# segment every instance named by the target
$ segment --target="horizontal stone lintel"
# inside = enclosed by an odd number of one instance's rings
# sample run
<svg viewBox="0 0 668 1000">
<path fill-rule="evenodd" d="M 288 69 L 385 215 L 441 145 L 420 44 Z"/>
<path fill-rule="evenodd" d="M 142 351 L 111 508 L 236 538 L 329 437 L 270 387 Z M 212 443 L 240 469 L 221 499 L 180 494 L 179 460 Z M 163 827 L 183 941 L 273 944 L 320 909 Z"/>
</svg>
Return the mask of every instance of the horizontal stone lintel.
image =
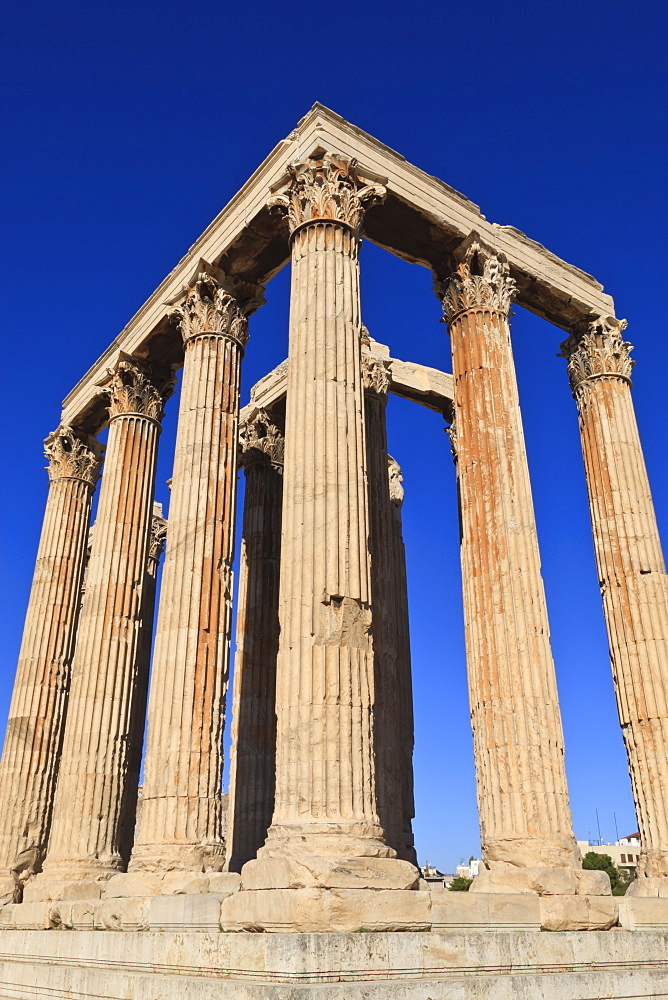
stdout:
<svg viewBox="0 0 668 1000">
<path fill-rule="evenodd" d="M 519 290 L 517 302 L 569 332 L 577 323 L 601 315 L 614 316 L 614 302 L 593 277 L 560 259 L 513 227 L 489 223 L 475 204 L 438 179 L 411 165 L 399 154 L 317 103 L 286 140 L 281 140 L 262 163 L 64 400 L 62 422 L 97 433 L 105 417 L 98 384 L 120 353 L 180 364 L 182 355 L 181 339 L 165 323 L 169 306 L 205 261 L 231 274 L 263 285 L 287 263 L 290 254 L 286 230 L 266 206 L 270 193 L 286 181 L 288 163 L 324 149 L 359 160 L 359 173 L 382 181 L 388 192 L 384 204 L 370 209 L 365 218 L 365 237 L 404 259 L 441 272 L 450 253 L 474 231 L 488 245 L 507 256 Z"/>
<path fill-rule="evenodd" d="M 392 358 L 387 347 L 371 339 L 369 355 L 384 362 L 391 380 L 389 391 L 394 394 L 440 413 L 448 414 L 454 395 L 454 385 L 452 375 L 433 368 Z M 259 410 L 265 409 L 269 410 L 285 397 L 287 390 L 288 366 L 285 360 L 252 387 L 250 395 L 250 403 L 241 410 L 241 419 L 252 419 Z"/>
</svg>

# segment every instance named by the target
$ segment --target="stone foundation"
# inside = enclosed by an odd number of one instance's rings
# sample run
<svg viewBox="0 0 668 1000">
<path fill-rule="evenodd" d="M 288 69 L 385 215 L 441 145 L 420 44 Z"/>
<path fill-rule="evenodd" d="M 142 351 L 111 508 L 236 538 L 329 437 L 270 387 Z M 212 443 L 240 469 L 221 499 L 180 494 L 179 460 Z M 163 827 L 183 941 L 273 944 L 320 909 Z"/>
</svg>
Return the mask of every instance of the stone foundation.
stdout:
<svg viewBox="0 0 668 1000">
<path fill-rule="evenodd" d="M 541 934 L 524 931 L 492 931 L 458 930 L 440 933 L 298 934 L 145 933 L 124 935 L 102 931 L 55 933 L 6 931 L 0 937 L 0 997 L 15 1000 L 113 998 L 117 1000 L 254 1000 L 526 1000 L 629 1000 L 658 1000 L 668 992 L 668 932 L 567 933 Z"/>
</svg>

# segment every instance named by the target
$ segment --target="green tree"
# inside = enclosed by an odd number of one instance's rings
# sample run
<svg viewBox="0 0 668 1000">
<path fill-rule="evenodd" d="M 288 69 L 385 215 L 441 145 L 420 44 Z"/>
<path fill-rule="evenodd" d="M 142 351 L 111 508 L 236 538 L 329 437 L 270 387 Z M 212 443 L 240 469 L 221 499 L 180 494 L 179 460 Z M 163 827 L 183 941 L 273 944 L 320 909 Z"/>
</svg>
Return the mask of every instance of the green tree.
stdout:
<svg viewBox="0 0 668 1000">
<path fill-rule="evenodd" d="M 610 856 L 590 851 L 584 855 L 583 862 L 583 869 L 604 871 L 609 875 L 613 895 L 623 895 L 628 887 L 630 880 L 626 872 L 622 873 L 614 864 Z"/>
<path fill-rule="evenodd" d="M 458 876 L 452 881 L 448 887 L 449 891 L 468 891 L 474 879 Z"/>
</svg>

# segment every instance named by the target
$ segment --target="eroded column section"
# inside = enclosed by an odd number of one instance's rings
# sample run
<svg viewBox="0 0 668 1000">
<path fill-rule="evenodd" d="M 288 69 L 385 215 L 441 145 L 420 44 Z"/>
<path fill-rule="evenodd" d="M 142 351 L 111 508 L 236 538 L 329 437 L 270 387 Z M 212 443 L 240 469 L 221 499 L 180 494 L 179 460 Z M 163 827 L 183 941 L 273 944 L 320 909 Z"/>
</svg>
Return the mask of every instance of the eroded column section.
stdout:
<svg viewBox="0 0 668 1000">
<path fill-rule="evenodd" d="M 580 867 L 580 858 L 573 835 L 564 764 L 563 739 L 533 507 L 509 329 L 509 308 L 516 289 L 504 258 L 472 242 L 459 258 L 458 269 L 437 287 L 450 333 L 455 393 L 457 468 L 461 510 L 461 555 L 468 672 L 483 856 L 488 868 Z M 485 878 L 475 886 L 485 888 Z"/>
<path fill-rule="evenodd" d="M 107 877 L 124 867 L 120 832 L 131 758 L 129 737 L 136 707 L 139 653 L 142 640 L 142 603 L 152 515 L 156 456 L 164 401 L 174 384 L 171 376 L 129 359 L 120 361 L 105 387 L 109 397 L 109 438 L 79 626 L 50 842 L 43 877 L 58 878 Z"/>
<path fill-rule="evenodd" d="M 134 870 L 220 870 L 224 860 L 222 789 L 224 708 L 228 679 L 236 486 L 240 364 L 248 335 L 246 313 L 259 302 L 244 288 L 241 293 L 221 272 L 202 271 L 173 313 L 184 340 L 185 354 L 169 516 L 169 531 L 160 598 L 148 712 L 148 728 L 140 825 L 130 867 Z"/>
<path fill-rule="evenodd" d="M 389 491 L 391 504 L 391 539 L 393 560 L 394 624 L 396 637 L 397 675 L 399 715 L 399 740 L 402 816 L 402 857 L 417 864 L 412 824 L 415 813 L 413 764 L 414 738 L 414 718 L 406 562 L 401 513 L 404 499 L 403 479 L 400 465 L 388 454 Z"/>
<path fill-rule="evenodd" d="M 92 497 L 98 477 L 103 448 L 96 440 L 63 425 L 44 441 L 48 464 L 49 489 L 0 767 L 0 865 L 4 874 L 12 871 L 18 887 L 32 874 L 41 870 L 48 839 L 60 754 L 60 745 L 65 721 L 72 659 L 74 652 L 87 545 Z"/>
<path fill-rule="evenodd" d="M 636 892 L 668 895 L 668 811 L 665 792 L 668 787 L 668 580 L 631 395 L 632 346 L 622 338 L 626 323 L 611 319 L 594 322 L 584 333 L 575 334 L 562 344 L 562 355 L 568 359 L 568 374 L 577 404 L 596 559 L 602 595 L 618 709 L 628 757 L 642 846 L 638 882 L 632 887 Z"/>
<path fill-rule="evenodd" d="M 240 462 L 246 475 L 239 584 L 233 695 L 232 736 L 228 806 L 228 856 L 226 868 L 239 872 L 244 863 L 255 857 L 266 838 L 273 814 L 276 758 L 276 663 L 279 639 L 278 603 L 280 566 L 284 441 L 282 432 L 268 413 L 261 409 L 240 426 Z"/>
<path fill-rule="evenodd" d="M 383 188 L 359 180 L 353 164 L 326 154 L 290 167 L 292 183 L 273 203 L 287 211 L 292 237 L 292 276 L 279 618 L 281 630 L 277 672 L 277 740 L 276 803 L 272 826 L 257 860 L 244 865 L 243 884 L 248 888 L 293 885 L 293 869 L 283 859 L 313 860 L 317 883 L 325 886 L 340 859 L 365 858 L 369 873 L 381 858 L 393 858 L 395 852 L 385 844 L 377 813 L 374 762 L 374 681 L 366 462 L 360 342 L 361 338 L 358 255 L 364 206 L 384 194 Z M 404 862 L 392 860 L 383 863 L 400 867 Z"/>
</svg>

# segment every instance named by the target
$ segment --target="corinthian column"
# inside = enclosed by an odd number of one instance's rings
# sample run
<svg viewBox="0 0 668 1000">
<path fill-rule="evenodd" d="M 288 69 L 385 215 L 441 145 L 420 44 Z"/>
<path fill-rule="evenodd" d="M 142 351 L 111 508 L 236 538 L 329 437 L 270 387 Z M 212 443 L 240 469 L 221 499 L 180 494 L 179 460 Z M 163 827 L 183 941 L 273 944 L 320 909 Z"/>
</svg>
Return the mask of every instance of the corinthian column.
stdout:
<svg viewBox="0 0 668 1000">
<path fill-rule="evenodd" d="M 668 580 L 631 395 L 632 346 L 623 340 L 624 321 L 600 320 L 562 344 L 562 355 L 568 359 L 568 374 L 577 404 L 598 575 L 602 593 L 617 703 L 628 758 L 641 839 L 641 857 L 634 892 L 668 895 L 668 809 L 666 799 L 668 784 Z"/>
<path fill-rule="evenodd" d="M 362 353 L 368 489 L 371 584 L 373 599 L 373 658 L 375 673 L 374 731 L 375 741 L 377 808 L 386 843 L 393 848 L 399 857 L 404 857 L 402 791 L 399 742 L 400 738 L 396 619 L 392 514 L 389 491 L 386 416 L 386 408 L 390 377 L 382 361 Z"/>
<path fill-rule="evenodd" d="M 396 637 L 399 742 L 402 810 L 402 847 L 401 856 L 417 864 L 412 827 L 412 821 L 415 815 L 413 766 L 414 732 L 413 692 L 409 624 L 406 563 L 401 511 L 404 498 L 401 470 L 397 462 L 388 454 L 388 470 L 391 507 L 391 533 L 393 564 L 392 576 L 394 596 L 394 625 Z"/>
<path fill-rule="evenodd" d="M 229 663 L 240 367 L 247 336 L 246 312 L 258 302 L 246 298 L 243 308 L 238 301 L 239 290 L 220 273 L 201 272 L 172 315 L 184 338 L 185 356 L 169 515 L 169 534 L 161 587 L 148 714 L 148 728 L 140 824 L 130 866 L 131 870 L 209 870 L 222 868 L 224 857 L 222 818 L 223 725 Z"/>
<path fill-rule="evenodd" d="M 573 834 L 564 766 L 563 738 L 527 461 L 509 329 L 509 309 L 516 290 L 504 258 L 472 242 L 461 256 L 456 271 L 437 287 L 450 334 L 455 391 L 456 451 L 461 514 L 461 555 L 468 672 L 483 856 L 488 868 L 581 867 Z M 475 887 L 485 889 L 485 879 Z"/>
<path fill-rule="evenodd" d="M 97 441 L 63 425 L 44 441 L 48 464 L 49 489 L 0 767 L 0 865 L 3 873 L 11 870 L 19 883 L 42 868 L 49 833 L 60 752 L 79 611 L 81 587 L 85 565 L 91 505 L 103 449 Z"/>
<path fill-rule="evenodd" d="M 139 658 L 142 640 L 143 595 L 152 516 L 155 467 L 164 400 L 174 382 L 131 359 L 121 360 L 105 385 L 109 400 L 109 433 L 105 466 L 81 612 L 51 834 L 44 873 L 52 878 L 106 877 L 123 868 L 120 835 L 131 755 L 129 740 L 136 706 Z"/>
<path fill-rule="evenodd" d="M 255 857 L 264 842 L 273 815 L 276 759 L 276 662 L 279 638 L 278 606 L 284 443 L 283 434 L 266 411 L 261 410 L 242 424 L 240 432 L 240 459 L 246 478 L 240 567 L 234 675 L 232 737 L 228 807 L 228 869 L 239 872 L 245 862 Z"/>
<path fill-rule="evenodd" d="M 364 412 L 360 347 L 361 335 L 358 256 L 364 206 L 384 195 L 384 189 L 358 179 L 354 164 L 327 154 L 290 167 L 291 183 L 272 203 L 287 213 L 293 244 L 279 617 L 280 637 L 277 671 L 277 750 L 275 811 L 265 846 L 241 872 L 244 886 L 292 886 L 291 865 L 283 859 L 321 859 L 317 882 L 325 885 L 341 859 L 394 857 L 394 851 L 385 844 L 377 813 L 374 756 L 374 679 Z"/>
</svg>

